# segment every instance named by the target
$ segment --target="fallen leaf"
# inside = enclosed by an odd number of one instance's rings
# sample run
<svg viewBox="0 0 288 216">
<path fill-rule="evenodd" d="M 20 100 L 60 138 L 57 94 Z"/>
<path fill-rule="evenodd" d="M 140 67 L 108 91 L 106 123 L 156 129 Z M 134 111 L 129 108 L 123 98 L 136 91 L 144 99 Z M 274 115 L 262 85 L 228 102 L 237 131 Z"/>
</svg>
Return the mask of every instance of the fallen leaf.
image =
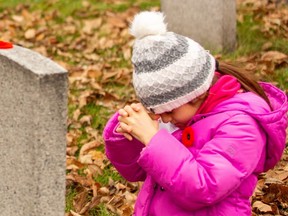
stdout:
<svg viewBox="0 0 288 216">
<path fill-rule="evenodd" d="M 260 201 L 257 201 L 253 203 L 252 207 L 257 209 L 259 212 L 264 213 L 272 213 L 272 209 L 271 206 L 268 205 Z"/>
<path fill-rule="evenodd" d="M 279 64 L 283 62 L 287 62 L 288 60 L 288 56 L 285 54 L 278 51 L 269 51 L 265 53 L 264 53 L 261 58 L 262 61 L 270 61 L 275 62 Z"/>
<path fill-rule="evenodd" d="M 24 35 L 26 39 L 31 39 L 35 38 L 36 34 L 36 30 L 34 29 L 28 29 L 25 33 Z"/>
<path fill-rule="evenodd" d="M 77 213 L 72 210 L 70 210 L 70 213 L 74 216 L 83 216 Z"/>
</svg>

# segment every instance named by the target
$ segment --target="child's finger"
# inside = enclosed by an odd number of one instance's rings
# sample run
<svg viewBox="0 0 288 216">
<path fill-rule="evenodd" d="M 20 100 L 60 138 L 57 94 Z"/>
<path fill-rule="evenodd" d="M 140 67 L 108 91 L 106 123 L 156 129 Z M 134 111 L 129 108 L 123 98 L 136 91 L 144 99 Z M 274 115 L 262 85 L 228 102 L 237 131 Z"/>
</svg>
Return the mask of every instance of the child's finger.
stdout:
<svg viewBox="0 0 288 216">
<path fill-rule="evenodd" d="M 127 117 L 128 115 L 128 113 L 123 109 L 119 109 L 119 112 L 118 110 L 119 115 L 124 116 L 122 117 Z"/>
<path fill-rule="evenodd" d="M 124 133 L 123 129 L 119 126 L 116 128 L 116 132 L 120 133 Z"/>
<path fill-rule="evenodd" d="M 130 141 L 134 140 L 133 139 L 133 137 L 128 133 L 123 133 L 124 137 Z"/>
<path fill-rule="evenodd" d="M 130 105 L 126 105 L 124 108 L 124 109 L 128 114 L 128 116 L 131 116 L 134 112 L 135 114 L 135 112 Z"/>
<path fill-rule="evenodd" d="M 139 103 L 132 103 L 131 106 L 132 109 L 137 112 L 140 111 L 141 107 L 141 104 Z"/>
<path fill-rule="evenodd" d="M 116 132 L 121 134 L 127 139 L 130 141 L 132 141 L 133 137 L 128 133 L 124 132 L 124 130 L 119 126 L 116 130 Z"/>
<path fill-rule="evenodd" d="M 119 125 L 121 129 L 124 133 L 128 133 L 132 132 L 132 128 L 133 127 L 129 126 L 123 122 L 119 122 L 121 123 Z"/>
</svg>

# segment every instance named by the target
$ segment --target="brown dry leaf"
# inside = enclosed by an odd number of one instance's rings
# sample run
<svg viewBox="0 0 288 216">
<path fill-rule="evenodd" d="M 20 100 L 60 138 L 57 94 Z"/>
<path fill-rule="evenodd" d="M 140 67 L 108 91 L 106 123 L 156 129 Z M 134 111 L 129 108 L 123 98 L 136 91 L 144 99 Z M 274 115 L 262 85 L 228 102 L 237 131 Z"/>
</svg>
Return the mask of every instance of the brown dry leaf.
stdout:
<svg viewBox="0 0 288 216">
<path fill-rule="evenodd" d="M 90 84 L 93 89 L 98 90 L 102 90 L 103 92 L 103 89 L 101 85 L 97 82 L 92 82 L 92 80 Z"/>
<path fill-rule="evenodd" d="M 102 187 L 100 188 L 99 188 L 98 192 L 100 193 L 98 194 L 105 195 L 103 196 L 108 195 L 109 195 L 109 191 L 110 192 L 108 188 L 106 187 Z"/>
<path fill-rule="evenodd" d="M 94 32 L 94 30 L 100 27 L 102 23 L 102 18 L 96 18 L 98 19 L 86 20 L 84 21 L 84 25 L 82 29 L 82 32 L 88 34 L 88 35 L 92 35 Z"/>
<path fill-rule="evenodd" d="M 67 132 L 66 136 L 67 146 L 74 146 L 75 144 L 76 139 L 78 135 L 76 132 L 71 130 L 72 131 Z"/>
<path fill-rule="evenodd" d="M 83 154 L 90 150 L 93 149 L 94 149 L 100 146 L 101 145 L 98 141 L 94 140 L 90 142 L 83 145 L 80 151 L 80 156 L 81 156 L 85 155 Z"/>
<path fill-rule="evenodd" d="M 264 213 L 272 213 L 272 209 L 271 206 L 268 205 L 260 201 L 257 201 L 253 203 L 252 207 L 258 210 L 259 212 Z"/>
<path fill-rule="evenodd" d="M 81 108 L 85 106 L 86 104 L 87 106 L 87 101 L 88 97 L 90 97 L 94 92 L 90 90 L 85 90 L 87 91 L 83 91 L 79 97 L 79 108 Z"/>
<path fill-rule="evenodd" d="M 26 39 L 29 39 L 27 40 L 35 38 L 36 34 L 36 30 L 34 29 L 28 29 L 25 33 L 24 35 Z"/>
<path fill-rule="evenodd" d="M 270 42 L 266 42 L 262 47 L 262 50 L 265 51 L 269 50 L 273 45 L 273 43 L 269 41 Z"/>
<path fill-rule="evenodd" d="M 285 54 L 278 51 L 269 51 L 265 53 L 264 53 L 261 58 L 262 61 L 267 62 L 274 62 L 278 64 L 280 64 L 284 62 L 288 62 L 288 56 Z"/>
<path fill-rule="evenodd" d="M 88 154 L 86 155 L 79 156 L 79 161 L 84 164 L 92 164 L 93 163 L 92 158 L 92 156 Z"/>
<path fill-rule="evenodd" d="M 103 175 L 102 168 L 95 164 L 89 164 L 88 166 L 87 173 L 88 175 L 88 173 L 91 174 L 92 177 L 97 177 L 98 175 L 102 175 L 102 173 Z"/>
<path fill-rule="evenodd" d="M 80 109 L 76 109 L 73 113 L 73 120 L 76 121 L 78 120 L 80 115 L 81 115 L 81 110 Z"/>
<path fill-rule="evenodd" d="M 99 134 L 99 130 L 97 130 L 94 128 L 87 126 L 85 129 L 85 131 L 95 139 L 98 140 L 99 136 L 98 138 Z"/>
<path fill-rule="evenodd" d="M 98 44 L 99 48 L 102 49 L 108 49 L 113 47 L 115 42 L 113 41 L 115 40 L 112 40 L 106 37 L 103 37 L 99 39 Z"/>
<path fill-rule="evenodd" d="M 67 33 L 68 34 L 75 34 L 77 30 L 75 25 L 73 24 L 74 25 L 71 24 L 67 24 L 69 25 L 65 25 L 63 28 L 63 31 Z"/>
<path fill-rule="evenodd" d="M 77 151 L 78 151 L 79 147 L 77 146 L 70 146 L 72 147 L 67 147 L 66 150 L 66 154 L 70 156 L 74 156 Z"/>
<path fill-rule="evenodd" d="M 135 202 L 137 198 L 137 197 L 138 196 L 133 193 L 128 192 L 130 191 L 125 191 L 123 195 L 125 196 L 125 197 L 126 202 L 130 205 L 133 205 Z"/>
<path fill-rule="evenodd" d="M 84 164 L 83 164 L 76 159 L 76 158 L 71 156 L 67 156 L 66 159 L 66 166 L 69 167 L 72 165 L 78 169 L 80 169 L 84 167 Z"/>
<path fill-rule="evenodd" d="M 75 196 L 74 201 L 73 199 L 73 204 L 75 211 L 80 213 L 81 214 L 80 212 L 86 204 L 88 201 L 88 190 L 83 188 L 83 190 Z"/>
<path fill-rule="evenodd" d="M 70 213 L 74 216 L 83 216 L 77 213 L 72 210 L 70 210 Z"/>
<path fill-rule="evenodd" d="M 123 47 L 122 50 L 123 55 L 125 60 L 130 60 L 131 58 L 131 53 L 132 55 L 131 50 L 131 48 L 129 47 Z"/>
<path fill-rule="evenodd" d="M 247 63 L 244 68 L 248 71 L 255 71 L 257 67 L 255 63 Z"/>
<path fill-rule="evenodd" d="M 117 101 L 119 101 L 119 96 L 113 93 L 106 92 L 105 91 L 104 96 L 101 100 L 97 101 L 98 104 L 106 107 L 113 107 L 113 103 Z"/>
<path fill-rule="evenodd" d="M 93 119 L 91 115 L 85 115 L 81 117 L 79 121 L 83 126 L 84 124 L 87 125 L 91 125 L 91 123 L 92 119 Z"/>
<path fill-rule="evenodd" d="M 26 22 L 31 22 L 37 19 L 37 15 L 35 14 L 36 12 L 32 14 L 31 12 L 24 8 L 21 12 L 21 14 L 25 19 Z"/>
<path fill-rule="evenodd" d="M 103 168 L 105 166 L 104 161 L 106 158 L 105 154 L 103 152 L 95 150 L 93 150 L 89 152 L 89 156 L 90 154 L 92 161 L 93 159 L 93 163 L 98 165 L 98 166 Z"/>
<path fill-rule="evenodd" d="M 128 204 L 124 205 L 121 207 L 122 212 L 122 216 L 131 216 L 132 215 L 134 210 L 132 206 L 130 205 L 126 205 Z"/>
<path fill-rule="evenodd" d="M 13 14 L 12 19 L 18 23 L 22 23 L 24 21 L 24 17 L 19 15 L 14 15 Z"/>
<path fill-rule="evenodd" d="M 102 79 L 102 83 L 103 83 L 107 82 L 110 78 L 119 76 L 119 71 L 116 71 L 112 72 L 105 72 L 103 75 Z"/>
<path fill-rule="evenodd" d="M 103 72 L 96 68 L 95 69 L 93 68 L 89 68 L 87 71 L 87 75 L 89 78 L 93 78 L 97 79 L 100 78 L 103 74 Z"/>
<path fill-rule="evenodd" d="M 88 34 L 88 35 L 92 35 L 94 30 L 94 27 L 93 22 L 89 21 L 91 20 L 87 20 L 85 21 L 84 22 L 84 27 L 82 28 L 82 32 Z"/>
<path fill-rule="evenodd" d="M 108 23 L 115 27 L 122 28 L 126 28 L 127 26 L 127 22 L 126 24 L 125 20 L 120 17 L 108 17 L 107 22 Z"/>
<path fill-rule="evenodd" d="M 96 206 L 100 203 L 100 197 L 98 197 L 94 196 L 90 202 L 86 203 L 86 204 L 81 210 L 79 213 L 82 214 L 84 214 L 88 211 Z"/>
<path fill-rule="evenodd" d="M 280 203 L 280 204 L 283 208 L 287 208 L 288 206 L 288 186 L 283 184 L 279 184 L 273 183 L 271 185 L 270 184 L 266 190 L 265 188 L 266 193 L 263 197 L 263 202 L 268 203 L 274 202 L 276 201 Z"/>
<path fill-rule="evenodd" d="M 70 174 L 66 175 L 66 179 L 69 180 L 74 181 L 72 182 L 78 183 L 84 187 L 90 187 L 92 186 L 94 182 L 93 179 L 88 179 L 88 178 L 84 176 L 80 176 L 80 175 L 74 172 L 72 173 L 68 173 Z"/>
</svg>

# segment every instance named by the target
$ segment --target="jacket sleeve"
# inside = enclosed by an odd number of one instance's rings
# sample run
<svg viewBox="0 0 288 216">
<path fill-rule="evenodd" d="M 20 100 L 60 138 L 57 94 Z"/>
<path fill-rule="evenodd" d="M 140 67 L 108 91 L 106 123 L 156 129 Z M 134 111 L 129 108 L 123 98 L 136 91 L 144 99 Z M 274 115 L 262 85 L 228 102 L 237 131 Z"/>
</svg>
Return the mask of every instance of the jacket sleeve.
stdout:
<svg viewBox="0 0 288 216">
<path fill-rule="evenodd" d="M 233 192 L 256 168 L 263 153 L 266 139 L 265 134 L 255 120 L 249 116 L 243 114 L 228 118 L 217 130 L 214 136 L 211 140 L 204 144 L 203 148 L 195 156 L 183 145 L 175 138 L 164 130 L 160 130 L 152 139 L 148 146 L 143 150 L 139 159 L 139 163 L 146 172 L 154 178 L 156 182 L 172 194 L 176 203 L 186 209 L 190 210 L 195 210 L 215 203 L 221 200 Z"/>
<path fill-rule="evenodd" d="M 119 114 L 115 113 L 108 122 L 105 127 L 103 132 L 103 136 L 105 145 L 105 151 L 108 158 L 121 175 L 126 179 L 131 182 L 136 181 L 141 181 L 145 180 L 146 176 L 146 172 L 138 165 L 138 161 L 140 153 L 145 146 L 139 141 L 134 138 L 132 141 L 127 140 L 124 136 L 120 134 L 115 131 L 118 125 L 118 118 Z"/>
</svg>

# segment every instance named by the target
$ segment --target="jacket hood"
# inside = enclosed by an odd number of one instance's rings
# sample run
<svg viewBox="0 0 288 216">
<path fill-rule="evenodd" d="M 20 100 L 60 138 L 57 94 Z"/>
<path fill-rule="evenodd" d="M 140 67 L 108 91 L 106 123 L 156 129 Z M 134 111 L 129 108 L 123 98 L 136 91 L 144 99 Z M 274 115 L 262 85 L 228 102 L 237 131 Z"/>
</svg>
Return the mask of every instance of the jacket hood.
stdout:
<svg viewBox="0 0 288 216">
<path fill-rule="evenodd" d="M 273 168 L 280 159 L 282 155 L 285 148 L 286 142 L 287 115 L 288 106 L 287 101 L 287 95 L 282 91 L 276 87 L 268 83 L 260 83 L 265 92 L 269 99 L 273 110 L 271 111 L 268 104 L 261 98 L 255 94 L 250 92 L 239 94 L 232 98 L 225 101 L 218 107 L 216 106 L 214 111 L 219 112 L 225 111 L 233 109 L 236 110 L 240 110 L 247 113 L 255 119 L 258 120 L 257 121 L 265 131 L 267 135 L 266 158 L 264 167 L 264 171 Z"/>
</svg>

